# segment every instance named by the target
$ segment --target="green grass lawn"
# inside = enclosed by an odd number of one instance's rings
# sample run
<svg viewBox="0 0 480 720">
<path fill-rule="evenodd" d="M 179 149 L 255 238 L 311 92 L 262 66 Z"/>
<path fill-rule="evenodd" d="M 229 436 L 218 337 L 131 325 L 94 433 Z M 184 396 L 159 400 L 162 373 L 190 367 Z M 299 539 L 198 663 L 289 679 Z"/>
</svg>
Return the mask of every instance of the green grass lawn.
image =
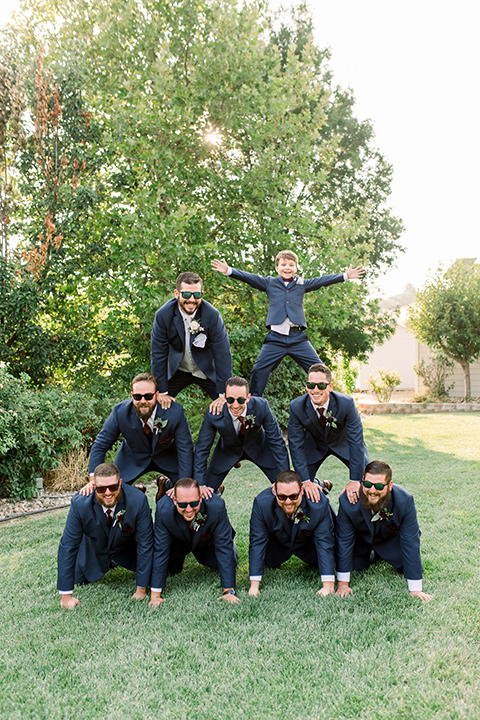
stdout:
<svg viewBox="0 0 480 720">
<path fill-rule="evenodd" d="M 240 557 L 237 586 L 240 605 L 216 601 L 220 591 L 218 575 L 188 559 L 183 573 L 168 580 L 165 603 L 157 610 L 129 599 L 135 588 L 134 574 L 121 569 L 109 573 L 103 580 L 75 591 L 82 604 L 73 611 L 61 611 L 56 589 L 56 551 L 68 511 L 62 510 L 1 525 L 0 577 L 1 585 L 0 719 L 4 720 L 37 718 L 81 720 L 91 718 L 229 720 L 234 718 L 384 720 L 480 719 L 480 572 L 480 413 L 366 417 L 364 424 L 371 459 L 385 459 L 394 467 L 394 479 L 415 495 L 422 535 L 425 590 L 436 596 L 429 604 L 409 597 L 405 579 L 384 563 L 378 563 L 365 573 L 352 575 L 352 596 L 318 598 L 319 576 L 294 558 L 277 570 L 266 571 L 259 598 L 248 598 L 248 522 L 253 497 L 269 483 L 248 463 L 230 473 L 224 496 L 236 534 Z M 333 480 L 332 504 L 336 510 L 338 494 L 348 478 L 345 467 L 330 457 L 320 476 Z"/>
</svg>

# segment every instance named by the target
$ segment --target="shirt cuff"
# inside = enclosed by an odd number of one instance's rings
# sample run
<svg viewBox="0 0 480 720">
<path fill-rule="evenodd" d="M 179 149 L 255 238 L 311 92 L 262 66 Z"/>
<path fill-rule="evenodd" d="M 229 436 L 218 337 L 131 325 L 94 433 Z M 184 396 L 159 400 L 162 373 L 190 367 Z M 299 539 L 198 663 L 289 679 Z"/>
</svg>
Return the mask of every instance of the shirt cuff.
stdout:
<svg viewBox="0 0 480 720">
<path fill-rule="evenodd" d="M 349 278 L 348 277 L 347 272 L 344 272 L 343 274 L 344 282 L 348 281 Z"/>
<path fill-rule="evenodd" d="M 262 575 L 258 576 L 250 576 L 250 581 L 261 581 L 262 579 Z"/>
<path fill-rule="evenodd" d="M 229 266 L 226 273 L 224 273 L 228 276 L 230 276 L 232 273 L 232 267 Z"/>
<path fill-rule="evenodd" d="M 422 579 L 410 580 L 412 579 L 407 579 L 408 587 L 409 592 L 413 591 L 422 591 Z"/>
<path fill-rule="evenodd" d="M 335 575 L 321 575 L 321 581 L 324 582 L 334 582 L 335 580 Z"/>
<path fill-rule="evenodd" d="M 73 594 L 73 589 L 69 591 L 65 591 L 59 590 L 59 594 L 62 595 L 69 595 Z"/>
<path fill-rule="evenodd" d="M 151 592 L 157 592 L 161 593 L 163 589 L 164 588 L 157 588 L 151 587 Z"/>
<path fill-rule="evenodd" d="M 350 577 L 351 573 L 349 572 L 338 572 L 337 570 L 337 580 L 340 582 L 350 582 Z"/>
</svg>

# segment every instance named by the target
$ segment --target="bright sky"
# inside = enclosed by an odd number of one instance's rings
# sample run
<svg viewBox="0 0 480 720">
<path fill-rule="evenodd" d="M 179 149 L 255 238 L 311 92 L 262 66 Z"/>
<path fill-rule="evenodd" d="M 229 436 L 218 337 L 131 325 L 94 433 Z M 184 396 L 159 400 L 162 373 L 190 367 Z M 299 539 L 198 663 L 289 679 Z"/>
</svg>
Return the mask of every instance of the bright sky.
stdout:
<svg viewBox="0 0 480 720">
<path fill-rule="evenodd" d="M 479 196 L 480 138 L 480 95 L 478 91 L 480 64 L 480 45 L 478 38 L 480 7 L 474 0 L 459 0 L 440 3 L 435 0 L 313 0 L 310 5 L 314 22 L 316 41 L 320 47 L 330 47 L 332 52 L 330 64 L 337 84 L 352 89 L 357 101 L 355 114 L 361 119 L 370 118 L 375 129 L 377 145 L 394 167 L 391 202 L 394 212 L 403 219 L 406 229 L 402 241 L 407 251 L 398 257 L 397 268 L 386 273 L 379 284 L 383 295 L 400 293 L 408 282 L 419 288 L 424 284 L 430 268 L 435 269 L 441 261 L 446 266 L 459 257 L 480 257 L 480 235 L 477 224 Z M 4 23 L 16 0 L 2 0 L 0 23 Z M 288 0 L 270 0 L 270 6 L 289 5 Z"/>
</svg>

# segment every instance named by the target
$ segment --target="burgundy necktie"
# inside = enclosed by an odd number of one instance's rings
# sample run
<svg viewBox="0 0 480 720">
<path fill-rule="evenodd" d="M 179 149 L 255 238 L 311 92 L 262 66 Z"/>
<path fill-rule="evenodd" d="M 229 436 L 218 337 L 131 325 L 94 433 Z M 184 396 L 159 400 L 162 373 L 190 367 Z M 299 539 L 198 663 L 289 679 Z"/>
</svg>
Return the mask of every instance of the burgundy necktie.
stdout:
<svg viewBox="0 0 480 720">
<path fill-rule="evenodd" d="M 236 418 L 240 421 L 240 425 L 241 424 L 239 431 L 239 436 L 242 437 L 243 437 L 246 431 L 246 428 L 243 415 L 241 415 Z"/>
<path fill-rule="evenodd" d="M 112 511 L 111 509 L 107 509 L 106 513 L 107 517 L 107 525 L 110 530 L 111 527 L 113 522 Z"/>
<path fill-rule="evenodd" d="M 318 408 L 319 418 L 319 420 L 321 427 L 325 428 L 327 423 L 326 422 L 325 415 L 324 417 L 325 410 L 322 406 L 321 408 Z"/>
<path fill-rule="evenodd" d="M 152 430 L 149 425 L 148 422 L 143 422 L 143 431 L 146 436 L 150 438 L 151 436 L 152 438 Z"/>
</svg>

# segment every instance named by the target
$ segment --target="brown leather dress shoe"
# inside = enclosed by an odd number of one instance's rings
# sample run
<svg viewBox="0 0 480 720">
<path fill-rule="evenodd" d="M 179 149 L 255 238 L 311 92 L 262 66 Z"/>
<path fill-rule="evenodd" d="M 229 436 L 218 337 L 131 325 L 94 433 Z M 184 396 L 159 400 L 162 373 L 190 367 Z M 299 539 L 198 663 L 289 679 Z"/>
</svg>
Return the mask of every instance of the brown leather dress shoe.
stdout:
<svg viewBox="0 0 480 720">
<path fill-rule="evenodd" d="M 134 486 L 138 489 L 144 493 L 146 493 L 147 488 L 146 487 L 143 483 L 138 483 Z"/>
</svg>

